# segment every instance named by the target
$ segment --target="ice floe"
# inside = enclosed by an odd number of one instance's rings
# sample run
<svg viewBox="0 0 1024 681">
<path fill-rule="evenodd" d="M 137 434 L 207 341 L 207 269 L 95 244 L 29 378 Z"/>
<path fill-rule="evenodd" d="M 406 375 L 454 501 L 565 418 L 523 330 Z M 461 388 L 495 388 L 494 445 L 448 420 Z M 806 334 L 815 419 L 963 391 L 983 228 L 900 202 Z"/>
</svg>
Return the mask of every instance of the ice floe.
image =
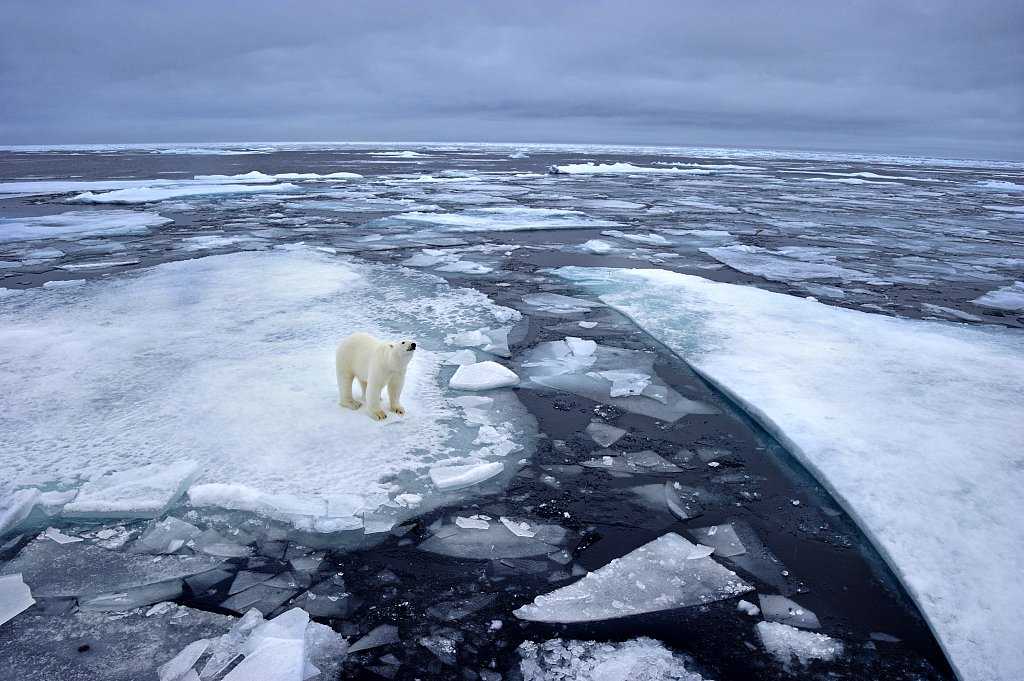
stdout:
<svg viewBox="0 0 1024 681">
<path fill-rule="evenodd" d="M 433 213 L 415 212 L 405 213 L 381 220 L 382 224 L 395 223 L 427 225 L 439 228 L 445 231 L 465 232 L 514 231 L 579 228 L 617 226 L 614 221 L 592 217 L 580 211 L 547 208 L 525 207 L 507 207 L 479 208 L 456 213 Z"/>
<path fill-rule="evenodd" d="M 824 634 L 805 631 L 780 623 L 763 621 L 756 625 L 757 633 L 765 650 L 788 669 L 792 668 L 795 660 L 801 665 L 807 665 L 815 660 L 830 661 L 843 654 L 844 648 L 842 643 Z"/>
<path fill-rule="evenodd" d="M 671 651 L 661 643 L 649 638 L 639 638 L 620 642 L 603 642 L 553 639 L 539 643 L 527 641 L 519 645 L 520 669 L 524 681 L 704 681 L 700 674 L 686 670 L 692 663 L 686 656 Z"/>
<path fill-rule="evenodd" d="M 464 421 L 462 407 L 446 399 L 439 378 L 441 355 L 425 348 L 441 346 L 446 336 L 515 320 L 517 312 L 496 306 L 477 291 L 453 288 L 433 275 L 350 263 L 303 246 L 175 262 L 70 288 L 29 290 L 0 299 L 0 369 L 11 396 L 0 416 L 0 463 L 6 474 L 0 484 L 1 522 L 8 527 L 25 520 L 39 500 L 30 489 L 48 481 L 83 487 L 68 511 L 95 516 L 151 515 L 172 501 L 185 477 L 158 478 L 148 466 L 157 461 L 172 468 L 195 460 L 199 469 L 186 497 L 194 507 L 217 506 L 269 515 L 312 530 L 356 529 L 363 516 L 400 493 L 421 493 L 431 485 L 426 468 L 452 456 L 492 462 L 520 447 L 530 425 L 515 399 L 474 408 L 475 424 Z M 409 414 L 380 425 L 361 413 L 339 408 L 331 350 L 340 338 L 357 329 L 388 337 L 413 335 L 425 347 L 410 367 L 404 398 Z M 404 488 L 380 480 L 407 471 Z M 410 512 L 396 504 L 395 515 Z"/>
<path fill-rule="evenodd" d="M 701 248 L 700 250 L 720 262 L 735 270 L 774 281 L 797 281 L 811 279 L 837 279 L 845 281 L 871 281 L 877 279 L 874 275 L 827 262 L 809 262 L 792 257 L 784 253 L 754 246 L 744 245 Z"/>
<path fill-rule="evenodd" d="M 1018 281 L 1012 284 L 989 292 L 971 302 L 981 307 L 1008 312 L 1016 312 L 1024 310 L 1024 282 Z"/>
<path fill-rule="evenodd" d="M 24 582 L 21 573 L 0 575 L 0 625 L 2 625 L 33 605 L 35 601 L 28 585 Z"/>
<path fill-rule="evenodd" d="M 754 588 L 709 557 L 689 559 L 697 546 L 676 534 L 669 533 L 590 573 L 571 585 L 537 597 L 532 604 L 525 605 L 515 611 L 516 616 L 523 620 L 553 622 L 579 622 L 603 620 L 704 604 L 733 597 L 750 591 Z"/>
<path fill-rule="evenodd" d="M 661 166 L 657 167 L 645 166 L 637 166 L 627 162 L 621 162 L 601 164 L 591 162 L 586 163 L 568 164 L 552 166 L 552 174 L 575 174 L 586 175 L 609 174 L 632 174 L 655 173 L 699 175 L 709 175 L 713 171 L 700 168 L 686 168 L 671 166 Z"/>
<path fill-rule="evenodd" d="M 89 236 L 113 236 L 145 233 L 152 229 L 172 222 L 173 220 L 151 212 L 142 212 L 126 210 L 88 211 L 69 211 L 58 214 L 15 218 L 0 218 L 0 242 L 9 242 L 48 239 L 76 239 Z"/>
<path fill-rule="evenodd" d="M 1017 520 L 1024 512 L 1020 494 L 1024 476 L 1017 462 L 1024 443 L 1019 410 L 1024 399 L 1024 338 L 1020 331 L 894 318 L 828 306 L 796 297 L 664 271 L 561 268 L 559 274 L 579 282 L 640 324 L 733 398 L 783 442 L 831 491 L 861 524 L 914 597 L 957 670 L 967 679 L 1004 678 L 1024 666 L 1024 653 L 1013 636 L 1024 601 L 1016 563 L 1024 550 L 1024 534 Z M 984 505 L 964 504 L 965 498 L 984 499 Z"/>
<path fill-rule="evenodd" d="M 478 391 L 513 386 L 519 384 L 519 378 L 513 371 L 496 362 L 487 361 L 459 366 L 449 382 L 449 387 L 456 390 Z"/>
<path fill-rule="evenodd" d="M 152 464 L 106 474 L 87 481 L 79 490 L 75 499 L 64 506 L 63 514 L 69 516 L 90 516 L 110 518 L 125 517 L 154 517 L 159 515 L 174 501 L 182 495 L 197 475 L 200 466 L 195 461 L 185 460 L 170 464 Z"/>
<path fill-rule="evenodd" d="M 243 184 L 228 183 L 224 184 L 185 184 L 177 186 L 162 186 L 119 189 L 102 193 L 84 192 L 68 199 L 72 203 L 103 204 L 138 204 L 190 197 L 203 197 L 225 195 L 291 192 L 298 189 L 297 185 L 288 183 L 247 185 Z"/>
</svg>

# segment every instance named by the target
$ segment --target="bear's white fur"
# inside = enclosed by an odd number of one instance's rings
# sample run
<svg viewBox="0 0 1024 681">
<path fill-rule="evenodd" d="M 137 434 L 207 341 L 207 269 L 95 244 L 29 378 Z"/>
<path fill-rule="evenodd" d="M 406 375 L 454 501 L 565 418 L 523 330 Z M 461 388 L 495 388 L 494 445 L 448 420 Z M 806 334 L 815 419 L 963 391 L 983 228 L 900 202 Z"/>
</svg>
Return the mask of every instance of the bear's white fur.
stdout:
<svg viewBox="0 0 1024 681">
<path fill-rule="evenodd" d="M 417 344 L 411 340 L 395 341 L 383 341 L 365 333 L 354 333 L 340 343 L 336 352 L 336 370 L 340 393 L 340 405 L 357 410 L 363 405 L 352 397 L 352 379 L 358 380 L 362 389 L 363 398 L 367 403 L 369 415 L 376 420 L 384 420 L 387 414 L 380 406 L 381 391 L 386 386 L 388 390 L 390 411 L 404 416 L 405 410 L 400 401 L 407 368 Z"/>
</svg>

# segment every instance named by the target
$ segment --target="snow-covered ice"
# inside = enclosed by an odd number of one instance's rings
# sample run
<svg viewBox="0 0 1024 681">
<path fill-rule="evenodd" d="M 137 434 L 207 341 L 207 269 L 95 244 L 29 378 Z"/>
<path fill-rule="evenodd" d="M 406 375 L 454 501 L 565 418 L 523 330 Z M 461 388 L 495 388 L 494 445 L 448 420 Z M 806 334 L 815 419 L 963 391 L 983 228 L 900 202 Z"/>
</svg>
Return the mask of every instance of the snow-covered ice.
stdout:
<svg viewBox="0 0 1024 681">
<path fill-rule="evenodd" d="M 146 233 L 151 229 L 170 223 L 172 219 L 161 216 L 155 213 L 126 210 L 90 211 L 69 211 L 57 214 L 16 218 L 0 218 L 0 243 L 46 239 L 74 239 L 90 236 L 111 236 Z"/>
<path fill-rule="evenodd" d="M 598 164 L 587 162 L 588 163 L 567 164 L 554 166 L 558 174 L 585 175 L 614 174 L 631 174 L 654 173 L 698 175 L 705 175 L 712 174 L 710 170 L 695 168 L 679 168 L 672 166 L 660 166 L 656 167 L 646 166 L 637 166 L 627 162 L 621 162 Z"/>
<path fill-rule="evenodd" d="M 227 183 L 223 184 L 184 184 L 176 186 L 155 186 L 120 189 L 101 193 L 85 192 L 68 199 L 70 203 L 102 204 L 139 204 L 191 197 L 201 197 L 225 195 L 290 192 L 298 189 L 297 185 L 290 183 L 248 185 L 244 184 Z"/>
<path fill-rule="evenodd" d="M 579 622 L 603 620 L 698 605 L 733 597 L 752 590 L 751 586 L 709 557 L 689 559 L 696 546 L 675 533 L 668 533 L 590 573 L 571 585 L 537 597 L 532 604 L 525 605 L 515 611 L 516 616 L 525 620 L 551 622 Z"/>
<path fill-rule="evenodd" d="M 700 674 L 686 670 L 691 661 L 685 656 L 671 651 L 661 643 L 649 638 L 639 638 L 620 642 L 603 642 L 553 639 L 539 643 L 527 640 L 519 646 L 520 670 L 524 681 L 704 681 Z"/>
<path fill-rule="evenodd" d="M 154 517 L 159 515 L 174 501 L 183 494 L 198 473 L 199 467 L 197 462 L 189 459 L 169 464 L 156 463 L 108 473 L 89 480 L 80 488 L 75 499 L 64 506 L 63 514 L 68 516 L 123 517 Z"/>
<path fill-rule="evenodd" d="M 760 640 L 766 651 L 774 657 L 788 669 L 792 668 L 794 658 L 802 665 L 806 665 L 815 660 L 830 661 L 843 654 L 845 646 L 839 641 L 822 633 L 804 631 L 781 623 L 762 621 L 755 626 Z"/>
<path fill-rule="evenodd" d="M 1024 336 L 1017 330 L 894 318 L 829 306 L 801 298 L 664 271 L 561 268 L 558 273 L 587 286 L 686 359 L 700 373 L 732 397 L 784 443 L 856 518 L 913 596 L 960 674 L 966 679 L 1008 678 L 1024 666 L 1024 653 L 1014 636 L 1024 607 L 1024 589 L 1019 578 L 1019 558 L 1024 552 L 1024 531 L 1018 519 L 1024 515 L 1024 472 L 1017 463 L 1024 444 L 1020 410 L 1024 400 Z"/>
<path fill-rule="evenodd" d="M 504 470 L 504 465 L 500 462 L 489 462 L 489 463 L 437 466 L 432 467 L 429 472 L 431 480 L 439 489 L 446 490 L 460 489 L 481 483 L 498 475 Z"/>
<path fill-rule="evenodd" d="M 788 256 L 784 253 L 755 246 L 741 245 L 701 248 L 700 250 L 720 262 L 735 270 L 774 281 L 786 282 L 812 279 L 837 279 L 845 281 L 868 281 L 876 279 L 874 275 L 827 262 L 809 262 Z"/>
<path fill-rule="evenodd" d="M 456 390 L 476 391 L 487 390 L 518 385 L 519 377 L 511 370 L 496 362 L 489 360 L 472 364 L 460 365 L 449 381 L 449 387 Z"/>
<path fill-rule="evenodd" d="M 446 399 L 439 377 L 441 355 L 426 348 L 441 348 L 446 336 L 517 319 L 518 313 L 495 305 L 477 291 L 453 288 L 434 275 L 352 263 L 311 249 L 295 247 L 173 262 L 71 288 L 33 289 L 0 299 L 0 371 L 9 396 L 0 415 L 0 494 L 7 518 L 22 521 L 36 503 L 24 489 L 52 481 L 79 481 L 81 511 L 97 515 L 113 497 L 105 498 L 103 474 L 130 475 L 129 471 L 156 462 L 172 466 L 195 460 L 200 468 L 187 496 L 192 506 L 218 506 L 261 513 L 310 529 L 351 529 L 361 526 L 360 516 L 403 492 L 419 493 L 430 486 L 427 468 L 450 456 L 495 458 L 501 443 L 522 443 L 531 425 L 518 403 L 476 410 L 478 423 L 466 423 L 460 406 Z M 332 353 L 339 339 L 358 329 L 384 337 L 415 336 L 424 348 L 410 366 L 404 399 L 409 415 L 380 424 L 361 413 L 339 408 Z M 414 473 L 403 490 L 381 479 L 406 471 Z M 489 441 L 473 444 L 486 425 Z M 334 500 L 354 497 L 359 503 L 336 504 Z M 115 514 L 129 512 L 127 502 Z"/>
</svg>

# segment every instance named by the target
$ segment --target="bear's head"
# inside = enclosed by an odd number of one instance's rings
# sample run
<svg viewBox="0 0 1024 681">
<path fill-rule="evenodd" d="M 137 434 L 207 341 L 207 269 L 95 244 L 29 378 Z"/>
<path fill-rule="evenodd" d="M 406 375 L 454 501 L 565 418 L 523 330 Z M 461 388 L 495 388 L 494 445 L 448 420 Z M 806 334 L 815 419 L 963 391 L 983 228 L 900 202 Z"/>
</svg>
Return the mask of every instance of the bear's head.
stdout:
<svg viewBox="0 0 1024 681">
<path fill-rule="evenodd" d="M 408 364 L 412 357 L 413 353 L 417 346 L 416 342 L 411 340 L 402 340 L 400 341 L 393 341 L 388 343 L 388 348 L 391 359 L 395 366 L 404 366 Z"/>
</svg>

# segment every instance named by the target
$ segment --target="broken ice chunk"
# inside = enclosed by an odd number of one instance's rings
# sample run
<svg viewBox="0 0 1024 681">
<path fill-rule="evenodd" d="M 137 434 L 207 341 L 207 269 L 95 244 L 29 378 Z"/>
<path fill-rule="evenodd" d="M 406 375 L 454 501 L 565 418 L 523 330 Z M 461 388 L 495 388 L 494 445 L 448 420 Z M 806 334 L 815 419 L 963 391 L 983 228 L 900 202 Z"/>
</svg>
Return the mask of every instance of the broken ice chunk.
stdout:
<svg viewBox="0 0 1024 681">
<path fill-rule="evenodd" d="M 692 662 L 685 656 L 671 651 L 660 642 L 647 638 L 639 638 L 618 643 L 553 639 L 540 643 L 526 641 L 519 646 L 520 666 L 523 681 L 639 681 L 705 681 L 701 675 L 686 669 Z"/>
<path fill-rule="evenodd" d="M 592 329 L 596 327 L 599 323 L 592 321 L 578 321 L 578 326 L 585 329 Z"/>
<path fill-rule="evenodd" d="M 435 486 L 443 490 L 453 490 L 473 485 L 487 480 L 501 473 L 504 469 L 504 464 L 500 462 L 492 462 L 488 463 L 445 466 L 436 466 L 430 469 L 429 474 Z"/>
<path fill-rule="evenodd" d="M 250 556 L 252 552 L 251 548 L 230 541 L 212 529 L 208 529 L 192 539 L 192 544 L 198 550 L 209 555 L 229 558 Z"/>
<path fill-rule="evenodd" d="M 63 510 L 64 515 L 75 517 L 154 517 L 159 515 L 185 491 L 199 471 L 199 464 L 194 461 L 182 461 L 169 464 L 151 464 L 130 469 L 112 472 L 87 482 L 82 486 L 74 500 L 66 505 Z"/>
<path fill-rule="evenodd" d="M 731 524 L 724 524 L 692 529 L 690 534 L 703 544 L 714 547 L 714 554 L 721 557 L 735 556 L 746 553 L 746 549 Z"/>
<path fill-rule="evenodd" d="M 210 645 L 210 641 L 206 639 L 200 639 L 189 644 L 173 658 L 156 669 L 160 681 L 176 681 L 188 673 Z"/>
<path fill-rule="evenodd" d="M 63 533 L 53 527 L 48 527 L 42 535 L 60 544 L 72 543 L 82 541 L 81 537 L 70 536 Z"/>
<path fill-rule="evenodd" d="M 392 625 L 384 624 L 376 627 L 349 647 L 347 652 L 350 654 L 377 647 L 399 642 L 400 640 L 397 627 Z"/>
<path fill-rule="evenodd" d="M 16 490 L 12 493 L 0 497 L 0 535 L 4 534 L 27 518 L 40 500 L 40 490 L 33 488 Z"/>
<path fill-rule="evenodd" d="M 590 573 L 571 585 L 537 597 L 534 602 L 515 610 L 516 616 L 523 620 L 567 623 L 604 620 L 707 603 L 732 597 L 753 590 L 751 586 L 709 557 L 687 560 L 696 546 L 675 533 L 669 533 Z"/>
<path fill-rule="evenodd" d="M 470 517 L 463 517 L 459 516 L 455 518 L 455 525 L 464 529 L 480 529 L 485 530 L 489 528 L 490 524 L 486 516 L 475 515 Z"/>
<path fill-rule="evenodd" d="M 687 557 L 688 560 L 693 560 L 708 557 L 716 550 L 712 547 L 701 544 L 697 544 Z"/>
<path fill-rule="evenodd" d="M 125 611 L 160 602 L 173 600 L 181 596 L 183 590 L 182 581 L 178 579 L 135 587 L 117 592 L 86 596 L 79 596 L 78 605 L 81 610 L 102 610 Z"/>
<path fill-rule="evenodd" d="M 519 381 L 518 376 L 513 372 L 504 366 L 492 361 L 487 361 L 460 366 L 449 381 L 449 387 L 458 390 L 487 390 L 516 385 Z"/>
<path fill-rule="evenodd" d="M 267 616 L 295 595 L 296 590 L 272 587 L 265 584 L 258 584 L 228 598 L 219 605 L 223 608 L 241 613 L 251 609 L 255 609 Z"/>
<path fill-rule="evenodd" d="M 0 576 L 0 626 L 28 608 L 36 602 L 31 593 L 31 589 L 24 582 L 20 573 Z"/>
<path fill-rule="evenodd" d="M 463 529 L 453 525 L 444 526 L 418 546 L 419 550 L 455 557 L 477 559 L 520 558 L 547 554 L 558 550 L 557 546 L 534 537 L 525 537 L 514 534 L 503 524 L 492 524 L 486 529 Z"/>
<path fill-rule="evenodd" d="M 457 663 L 457 649 L 456 642 L 452 639 L 439 634 L 423 637 L 416 640 L 419 644 L 428 650 L 443 663 L 450 666 L 455 666 Z"/>
<path fill-rule="evenodd" d="M 586 427 L 585 432 L 599 445 L 603 447 L 608 447 L 618 441 L 627 431 L 623 429 L 595 420 Z"/>
<path fill-rule="evenodd" d="M 305 664 L 304 653 L 304 642 L 300 639 L 269 639 L 223 677 L 223 681 L 301 681 L 304 677 Z"/>
<path fill-rule="evenodd" d="M 578 337 L 566 336 L 565 341 L 574 355 L 578 357 L 583 357 L 593 355 L 597 348 L 597 343 L 592 340 L 586 340 Z"/>
<path fill-rule="evenodd" d="M 201 532 L 196 526 L 174 517 L 170 516 L 160 521 L 152 521 L 143 534 L 131 547 L 134 552 L 152 554 L 169 554 L 177 552 L 189 541 L 197 537 Z"/>
<path fill-rule="evenodd" d="M 804 608 L 795 602 L 781 595 L 767 595 L 759 594 L 760 608 L 764 615 L 764 619 L 806 629 L 820 629 L 820 623 L 815 613 Z"/>
<path fill-rule="evenodd" d="M 456 260 L 456 261 L 436 267 L 435 270 L 441 272 L 473 274 L 486 274 L 492 272 L 493 268 L 483 264 L 470 261 Z"/>
<path fill-rule="evenodd" d="M 247 570 L 237 572 L 228 591 L 228 595 L 233 595 L 258 584 L 263 583 L 275 576 L 270 573 Z"/>
<path fill-rule="evenodd" d="M 814 660 L 830 661 L 843 653 L 843 644 L 827 635 L 804 631 L 781 623 L 761 621 L 756 626 L 758 635 L 767 652 L 788 668 L 792 663 L 794 656 L 803 666 Z"/>
<path fill-rule="evenodd" d="M 481 594 L 472 597 L 442 602 L 429 607 L 427 611 L 432 616 L 440 620 L 452 622 L 460 620 L 471 613 L 476 612 L 492 604 L 498 597 L 494 594 Z"/>
<path fill-rule="evenodd" d="M 597 239 L 591 239 L 580 245 L 580 248 L 585 251 L 594 254 L 603 255 L 611 252 L 613 245 L 606 241 Z"/>
<path fill-rule="evenodd" d="M 515 535 L 521 537 L 534 537 L 537 532 L 530 527 L 529 523 L 522 521 L 517 521 L 503 516 L 498 519 L 511 532 Z"/>
<path fill-rule="evenodd" d="M 477 360 L 476 355 L 471 349 L 463 349 L 447 355 L 444 361 L 444 364 L 449 365 L 454 365 L 459 366 L 476 363 Z"/>
<path fill-rule="evenodd" d="M 751 602 L 740 599 L 737 604 L 737 610 L 751 617 L 754 617 L 760 614 L 760 609 Z"/>
<path fill-rule="evenodd" d="M 511 353 L 508 346 L 508 334 L 512 327 L 501 327 L 493 329 L 485 327 L 468 331 L 447 336 L 446 342 L 450 344 L 465 348 L 476 347 L 492 354 L 504 357 L 510 357 Z"/>
<path fill-rule="evenodd" d="M 683 470 L 651 450 L 644 450 L 637 452 L 626 452 L 617 455 L 608 450 L 597 452 L 603 456 L 580 462 L 585 467 L 606 470 L 612 472 L 635 474 L 654 474 L 677 473 Z"/>
<path fill-rule="evenodd" d="M 625 371 L 612 370 L 587 373 L 590 377 L 603 378 L 611 383 L 609 394 L 612 398 L 639 395 L 643 394 L 645 389 L 651 385 L 651 376 L 647 374 Z"/>
</svg>

